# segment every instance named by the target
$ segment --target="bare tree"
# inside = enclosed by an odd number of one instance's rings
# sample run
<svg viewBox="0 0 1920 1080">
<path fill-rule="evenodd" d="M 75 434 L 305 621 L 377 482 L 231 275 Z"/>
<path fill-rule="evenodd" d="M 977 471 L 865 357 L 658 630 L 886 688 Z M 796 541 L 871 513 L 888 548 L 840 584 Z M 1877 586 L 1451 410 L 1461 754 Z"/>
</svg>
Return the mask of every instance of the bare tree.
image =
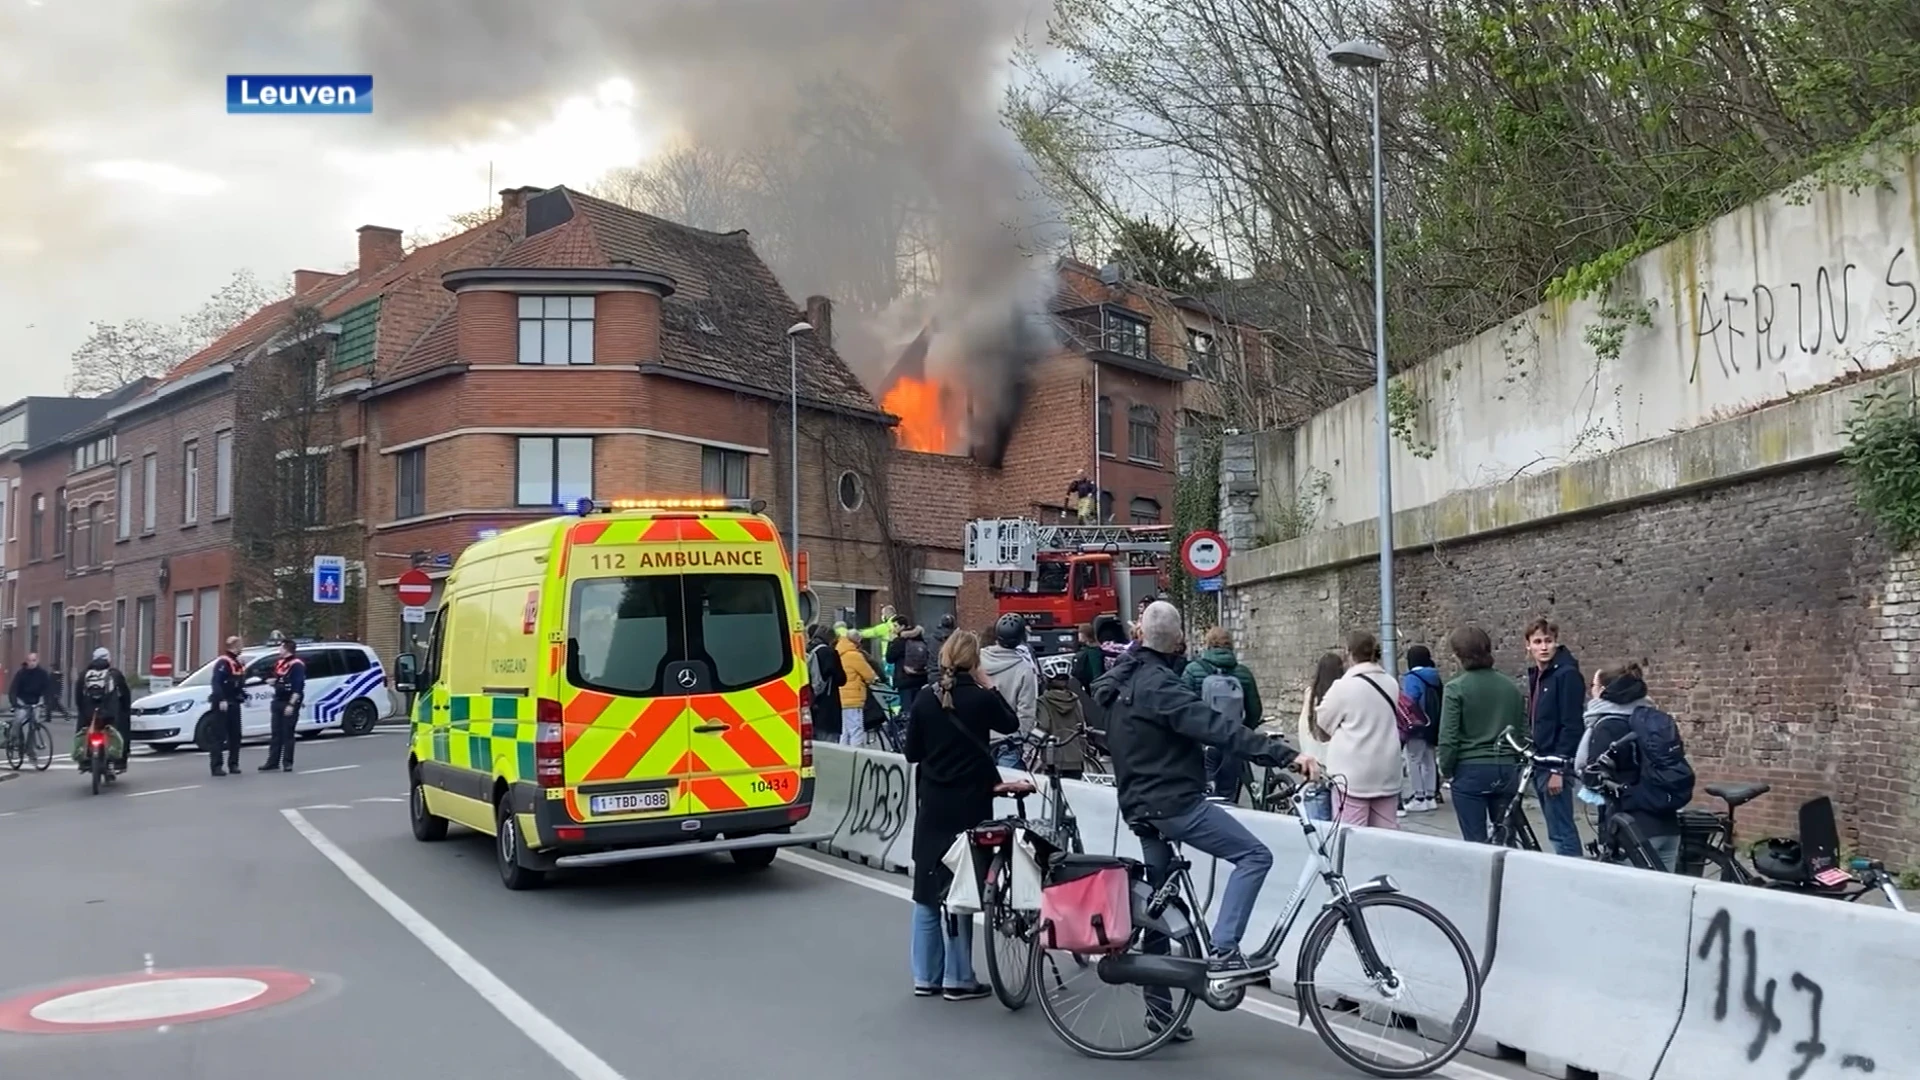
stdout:
<svg viewBox="0 0 1920 1080">
<path fill-rule="evenodd" d="M 314 604 L 310 572 L 316 555 L 351 555 L 362 550 L 355 505 L 357 455 L 337 448 L 340 402 L 328 394 L 334 345 L 317 310 L 301 308 L 289 314 L 266 349 L 248 361 L 236 377 L 234 520 L 235 570 L 243 603 L 240 615 L 243 634 L 257 639 L 276 629 L 292 634 L 341 636 L 359 626 L 362 588 L 348 587 L 343 605 Z"/>
<path fill-rule="evenodd" d="M 185 359 L 204 348 L 277 297 L 248 270 L 240 270 L 196 310 L 169 323 L 136 318 L 120 323 L 94 323 L 92 333 L 72 355 L 68 391 L 81 397 L 106 394 L 140 378 L 161 376 Z"/>
</svg>

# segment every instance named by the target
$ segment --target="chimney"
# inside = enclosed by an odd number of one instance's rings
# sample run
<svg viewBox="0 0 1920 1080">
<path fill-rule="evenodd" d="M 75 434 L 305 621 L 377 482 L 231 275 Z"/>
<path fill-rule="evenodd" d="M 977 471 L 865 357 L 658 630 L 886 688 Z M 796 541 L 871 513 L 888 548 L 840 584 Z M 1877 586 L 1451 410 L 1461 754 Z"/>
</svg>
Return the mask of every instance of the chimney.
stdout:
<svg viewBox="0 0 1920 1080">
<path fill-rule="evenodd" d="M 813 326 L 815 336 L 820 343 L 829 349 L 833 348 L 832 319 L 832 301 L 825 296 L 816 295 L 806 298 L 806 321 Z"/>
<path fill-rule="evenodd" d="M 293 274 L 293 291 L 295 295 L 303 294 L 323 284 L 340 276 L 334 273 L 305 269 L 296 269 Z"/>
<path fill-rule="evenodd" d="M 526 202 L 531 196 L 539 193 L 545 189 L 532 186 L 524 186 L 515 188 L 501 189 L 498 193 L 501 199 L 501 208 L 503 215 L 514 211 L 524 209 Z"/>
<path fill-rule="evenodd" d="M 404 256 L 401 230 L 392 228 L 369 225 L 357 229 L 359 241 L 359 272 L 364 275 L 382 270 L 400 262 Z"/>
</svg>

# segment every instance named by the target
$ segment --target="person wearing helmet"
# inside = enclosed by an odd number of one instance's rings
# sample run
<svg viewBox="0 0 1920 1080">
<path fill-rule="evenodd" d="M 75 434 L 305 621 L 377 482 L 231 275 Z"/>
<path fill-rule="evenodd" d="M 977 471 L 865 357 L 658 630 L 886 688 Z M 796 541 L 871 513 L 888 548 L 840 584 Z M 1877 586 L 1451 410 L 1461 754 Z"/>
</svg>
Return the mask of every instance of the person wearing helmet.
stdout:
<svg viewBox="0 0 1920 1080">
<path fill-rule="evenodd" d="M 88 730 L 96 718 L 119 731 L 119 758 L 113 765 L 118 774 L 127 770 L 131 733 L 131 688 L 123 673 L 112 665 L 108 648 L 100 647 L 93 651 L 90 664 L 76 680 L 74 687 L 76 730 Z"/>
<path fill-rule="evenodd" d="M 1024 648 L 1026 637 L 1026 623 L 1017 613 L 1000 616 L 994 627 L 994 644 L 981 649 L 981 663 L 994 688 L 1012 707 L 1019 720 L 1019 736 L 1026 736 L 1032 731 L 1036 720 L 1039 692 L 1038 668 Z M 1006 767 L 1019 767 L 1021 741 L 1017 738 L 1003 741 L 998 745 L 996 756 L 999 764 Z"/>
</svg>

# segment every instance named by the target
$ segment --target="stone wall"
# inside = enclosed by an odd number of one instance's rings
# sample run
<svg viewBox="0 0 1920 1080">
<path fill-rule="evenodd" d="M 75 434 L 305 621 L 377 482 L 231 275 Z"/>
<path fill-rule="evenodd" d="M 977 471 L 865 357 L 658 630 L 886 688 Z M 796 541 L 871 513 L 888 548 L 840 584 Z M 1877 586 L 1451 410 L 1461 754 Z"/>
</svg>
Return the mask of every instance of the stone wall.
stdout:
<svg viewBox="0 0 1920 1080">
<path fill-rule="evenodd" d="M 1739 812 L 1746 838 L 1794 830 L 1797 805 L 1807 797 L 1833 795 L 1848 840 L 1896 865 L 1920 863 L 1920 678 L 1912 661 L 1920 632 L 1920 562 L 1907 557 L 1892 562 L 1859 509 L 1843 466 L 1830 462 L 1507 533 L 1400 553 L 1396 567 L 1397 615 L 1403 642 L 1430 642 L 1449 676 L 1457 669 L 1443 643 L 1454 626 L 1477 622 L 1493 635 L 1499 669 L 1518 675 L 1524 669 L 1523 628 L 1536 615 L 1552 618 L 1587 672 L 1624 659 L 1643 664 L 1653 699 L 1677 717 L 1703 784 L 1720 780 L 1765 780 L 1774 791 Z M 1344 630 L 1378 626 L 1377 568 L 1365 561 L 1247 584 L 1232 593 L 1230 616 L 1245 658 L 1272 695 L 1273 711 L 1298 710 L 1302 685 L 1320 649 L 1335 646 Z"/>
</svg>

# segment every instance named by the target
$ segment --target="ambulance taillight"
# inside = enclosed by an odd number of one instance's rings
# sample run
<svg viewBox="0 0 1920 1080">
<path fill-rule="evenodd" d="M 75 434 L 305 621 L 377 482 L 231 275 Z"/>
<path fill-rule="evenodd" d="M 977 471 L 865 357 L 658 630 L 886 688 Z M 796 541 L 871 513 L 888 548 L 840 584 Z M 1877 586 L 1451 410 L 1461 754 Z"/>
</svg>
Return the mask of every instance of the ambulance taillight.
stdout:
<svg viewBox="0 0 1920 1080">
<path fill-rule="evenodd" d="M 551 699 L 539 699 L 536 706 L 535 771 L 538 785 L 543 788 L 564 788 L 564 731 L 562 706 L 559 701 Z"/>
<path fill-rule="evenodd" d="M 813 692 L 810 685 L 803 685 L 800 691 L 799 700 L 800 734 L 802 742 L 802 767 L 813 765 L 813 756 L 814 726 L 812 718 Z"/>
</svg>

